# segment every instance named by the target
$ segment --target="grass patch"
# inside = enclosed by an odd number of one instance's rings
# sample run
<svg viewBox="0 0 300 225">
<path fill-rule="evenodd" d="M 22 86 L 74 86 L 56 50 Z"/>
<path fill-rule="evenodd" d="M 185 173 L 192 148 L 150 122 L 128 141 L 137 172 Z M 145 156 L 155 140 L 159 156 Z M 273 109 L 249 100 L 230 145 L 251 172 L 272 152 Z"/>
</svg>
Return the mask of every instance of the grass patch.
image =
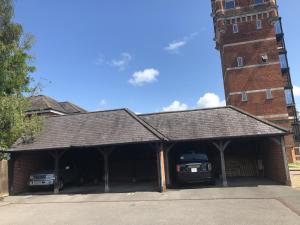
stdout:
<svg viewBox="0 0 300 225">
<path fill-rule="evenodd" d="M 300 171 L 300 163 L 291 163 L 290 165 L 289 163 L 289 168 L 292 169 L 299 169 Z"/>
</svg>

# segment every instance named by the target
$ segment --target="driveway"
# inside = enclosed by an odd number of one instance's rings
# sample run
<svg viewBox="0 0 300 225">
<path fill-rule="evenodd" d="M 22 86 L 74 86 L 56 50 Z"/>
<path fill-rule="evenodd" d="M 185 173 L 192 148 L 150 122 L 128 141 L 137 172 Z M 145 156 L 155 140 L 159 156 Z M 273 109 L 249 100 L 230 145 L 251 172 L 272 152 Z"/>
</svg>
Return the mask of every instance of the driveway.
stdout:
<svg viewBox="0 0 300 225">
<path fill-rule="evenodd" d="M 103 194 L 69 195 L 48 195 L 20 196 L 8 197 L 0 202 L 0 216 L 2 225 L 14 224 L 31 225 L 70 224 L 75 225 L 79 224 L 90 225 L 98 224 L 103 225 L 194 225 L 204 224 L 207 225 L 233 225 L 237 224 L 250 225 L 262 225 L 266 224 L 279 225 L 279 224 L 300 225 L 300 190 L 284 186 L 272 185 L 252 187 L 209 188 L 182 190 L 172 190 L 165 193 L 147 192 Z"/>
</svg>

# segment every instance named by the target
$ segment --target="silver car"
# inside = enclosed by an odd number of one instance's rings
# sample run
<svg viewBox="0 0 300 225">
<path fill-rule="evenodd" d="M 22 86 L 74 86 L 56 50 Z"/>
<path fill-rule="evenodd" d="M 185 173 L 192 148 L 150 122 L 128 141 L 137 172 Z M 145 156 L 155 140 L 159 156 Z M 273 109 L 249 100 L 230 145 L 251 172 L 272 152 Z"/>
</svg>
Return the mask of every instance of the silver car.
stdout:
<svg viewBox="0 0 300 225">
<path fill-rule="evenodd" d="M 32 188 L 45 187 L 49 187 L 54 186 L 54 185 L 56 181 L 55 171 L 53 170 L 47 170 L 45 171 L 39 171 L 30 175 L 28 183 L 29 187 Z M 77 170 L 74 169 L 69 166 L 66 166 L 65 168 L 59 171 L 59 176 L 58 180 L 59 184 L 59 189 L 63 189 L 64 185 L 75 182 L 79 179 L 78 176 Z"/>
</svg>

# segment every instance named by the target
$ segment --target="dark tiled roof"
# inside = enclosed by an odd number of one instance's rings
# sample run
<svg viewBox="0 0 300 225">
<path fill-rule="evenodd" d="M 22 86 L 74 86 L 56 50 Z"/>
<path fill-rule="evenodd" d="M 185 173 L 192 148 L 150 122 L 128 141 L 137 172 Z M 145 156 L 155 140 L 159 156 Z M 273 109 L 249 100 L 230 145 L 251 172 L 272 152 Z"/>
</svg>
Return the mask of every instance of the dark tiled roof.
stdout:
<svg viewBox="0 0 300 225">
<path fill-rule="evenodd" d="M 145 126 L 140 119 L 136 119 L 132 117 L 131 113 L 124 109 L 116 110 L 99 112 L 50 117 L 45 119 L 44 123 L 44 127 L 41 133 L 36 137 L 34 142 L 29 144 L 16 143 L 11 149 L 11 151 L 36 150 L 45 149 L 64 148 L 86 146 L 96 146 L 116 144 L 121 144 L 141 142 L 149 142 L 161 140 L 161 137 L 159 137 Z"/>
<path fill-rule="evenodd" d="M 87 112 L 87 111 L 69 102 L 59 102 L 47 96 L 40 95 L 38 96 L 29 97 L 32 104 L 30 111 L 31 112 L 36 111 L 40 111 L 53 110 L 66 114 L 83 113 Z"/>
<path fill-rule="evenodd" d="M 51 117 L 45 119 L 43 131 L 36 137 L 34 142 L 29 144 L 16 143 L 11 149 L 12 151 L 35 150 L 46 149 L 63 148 L 89 146 L 97 146 L 159 141 L 174 141 L 227 138 L 241 137 L 282 135 L 286 133 L 286 130 L 273 124 L 259 119 L 251 115 L 232 107 L 225 107 L 221 108 L 175 112 L 161 113 L 142 115 L 138 116 L 126 109 L 97 112 Z"/>
<path fill-rule="evenodd" d="M 74 103 L 66 102 L 59 102 L 59 103 L 64 110 L 64 112 L 68 114 L 79 113 L 85 113 L 88 112 L 84 109 L 78 106 L 73 104 Z"/>
<path fill-rule="evenodd" d="M 186 111 L 150 114 L 146 115 L 140 115 L 141 118 L 170 139 L 176 141 L 184 140 L 205 139 L 232 137 L 259 136 L 284 134 L 286 130 L 273 124 L 259 119 L 253 116 L 233 107 L 223 107 L 221 108 L 205 109 Z"/>
</svg>

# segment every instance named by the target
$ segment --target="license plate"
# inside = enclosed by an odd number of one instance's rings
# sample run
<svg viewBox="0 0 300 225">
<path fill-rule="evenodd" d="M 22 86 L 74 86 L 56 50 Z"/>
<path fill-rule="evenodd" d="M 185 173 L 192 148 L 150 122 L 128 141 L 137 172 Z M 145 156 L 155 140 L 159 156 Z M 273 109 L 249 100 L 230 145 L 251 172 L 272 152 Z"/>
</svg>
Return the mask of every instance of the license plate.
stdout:
<svg viewBox="0 0 300 225">
<path fill-rule="evenodd" d="M 193 173 L 197 173 L 198 171 L 198 169 L 196 168 L 191 168 L 191 172 Z"/>
</svg>

